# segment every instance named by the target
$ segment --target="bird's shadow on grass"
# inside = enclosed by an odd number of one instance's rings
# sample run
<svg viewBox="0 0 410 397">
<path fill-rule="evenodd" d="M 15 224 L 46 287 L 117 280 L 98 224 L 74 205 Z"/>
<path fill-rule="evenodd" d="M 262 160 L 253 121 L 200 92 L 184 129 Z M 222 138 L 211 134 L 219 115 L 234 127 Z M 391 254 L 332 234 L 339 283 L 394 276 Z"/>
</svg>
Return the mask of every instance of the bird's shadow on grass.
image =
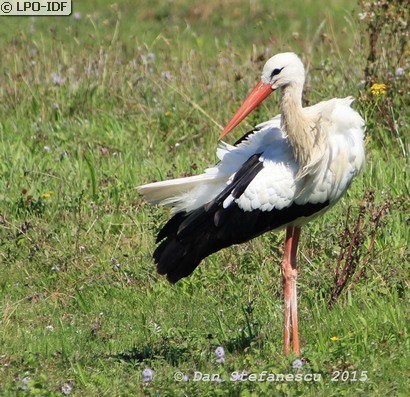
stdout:
<svg viewBox="0 0 410 397">
<path fill-rule="evenodd" d="M 130 350 L 107 356 L 109 359 L 121 361 L 129 363 L 142 363 L 153 360 L 158 359 L 164 360 L 174 367 L 181 363 L 185 357 L 192 355 L 192 350 L 189 346 L 189 342 L 185 342 L 180 344 L 174 343 L 168 343 L 165 340 L 164 343 L 157 345 L 147 345 L 135 346 Z M 243 352 L 246 348 L 250 346 L 252 342 L 257 338 L 244 335 L 224 341 L 223 346 L 228 353 Z M 211 356 L 215 350 L 220 344 L 215 344 L 210 337 L 204 339 L 204 350 L 208 351 Z M 262 343 L 259 339 L 257 343 Z"/>
<path fill-rule="evenodd" d="M 115 359 L 127 362 L 141 363 L 156 359 L 162 359 L 174 366 L 178 364 L 189 356 L 192 357 L 192 351 L 196 351 L 207 352 L 210 357 L 215 354 L 215 350 L 218 346 L 222 346 L 230 354 L 243 352 L 247 348 L 254 342 L 263 348 L 263 337 L 261 337 L 260 326 L 253 316 L 253 301 L 242 307 L 242 322 L 243 326 L 234 334 L 227 338 L 225 333 L 225 338 L 221 340 L 216 338 L 211 334 L 199 336 L 192 334 L 184 338 L 176 340 L 166 337 L 151 345 L 146 345 L 134 346 L 131 350 L 110 356 L 111 359 Z"/>
</svg>

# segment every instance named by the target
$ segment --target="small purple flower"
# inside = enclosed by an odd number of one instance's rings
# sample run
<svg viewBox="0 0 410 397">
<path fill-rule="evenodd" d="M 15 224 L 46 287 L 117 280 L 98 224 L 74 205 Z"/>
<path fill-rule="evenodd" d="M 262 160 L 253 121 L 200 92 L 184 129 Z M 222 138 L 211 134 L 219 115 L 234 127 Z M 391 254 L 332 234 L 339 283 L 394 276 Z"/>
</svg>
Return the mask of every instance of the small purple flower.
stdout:
<svg viewBox="0 0 410 397">
<path fill-rule="evenodd" d="M 142 378 L 144 382 L 150 382 L 152 381 L 154 372 L 153 371 L 151 368 L 145 368 L 142 372 Z"/>
<path fill-rule="evenodd" d="M 21 385 L 20 388 L 22 390 L 28 390 L 29 384 L 30 380 L 31 382 L 31 377 L 29 376 L 24 377 L 21 381 L 22 383 L 22 387 Z"/>
<path fill-rule="evenodd" d="M 67 395 L 71 394 L 73 390 L 72 386 L 68 383 L 67 383 L 62 386 L 61 387 L 61 393 L 65 395 Z"/>
<path fill-rule="evenodd" d="M 82 16 L 80 12 L 75 12 L 73 16 L 74 20 L 78 21 L 81 20 Z"/>
<path fill-rule="evenodd" d="M 224 363 L 225 359 L 225 351 L 223 347 L 221 346 L 219 346 L 215 351 L 216 359 L 216 363 L 220 364 Z"/>
<path fill-rule="evenodd" d="M 148 53 L 147 55 L 147 59 L 153 61 L 155 61 L 155 54 L 151 52 L 152 53 Z"/>
<path fill-rule="evenodd" d="M 292 368 L 297 369 L 301 369 L 303 366 L 303 361 L 299 359 L 295 359 L 297 360 L 294 360 L 292 364 Z"/>
<path fill-rule="evenodd" d="M 396 71 L 396 76 L 403 76 L 405 72 L 404 73 L 404 69 L 400 67 L 401 68 L 397 68 Z"/>
<path fill-rule="evenodd" d="M 172 76 L 170 72 L 168 71 L 164 71 L 162 72 L 161 73 L 161 78 L 165 80 L 171 81 L 172 80 Z"/>
<path fill-rule="evenodd" d="M 64 83 L 64 79 L 63 79 L 56 73 L 52 73 L 51 76 L 54 86 L 55 85 L 59 86 L 63 84 Z"/>
<path fill-rule="evenodd" d="M 114 271 L 120 270 L 121 266 L 121 264 L 115 259 L 117 258 L 112 257 L 110 261 L 111 262 L 111 266 Z"/>
</svg>

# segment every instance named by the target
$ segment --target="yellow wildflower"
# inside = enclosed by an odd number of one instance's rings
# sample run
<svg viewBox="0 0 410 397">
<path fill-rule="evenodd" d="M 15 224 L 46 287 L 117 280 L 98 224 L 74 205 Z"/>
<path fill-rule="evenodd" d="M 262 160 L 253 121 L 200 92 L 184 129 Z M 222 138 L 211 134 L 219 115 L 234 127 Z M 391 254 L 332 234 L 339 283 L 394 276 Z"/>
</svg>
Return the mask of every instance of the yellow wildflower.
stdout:
<svg viewBox="0 0 410 397">
<path fill-rule="evenodd" d="M 387 88 L 386 84 L 381 83 L 383 84 L 374 83 L 371 87 L 370 89 L 372 94 L 375 95 L 381 95 L 386 93 L 387 89 Z"/>
<path fill-rule="evenodd" d="M 336 336 L 332 336 L 330 339 L 330 340 L 335 341 L 336 341 L 340 340 L 340 338 Z"/>
<path fill-rule="evenodd" d="M 53 193 L 54 192 L 48 192 L 43 194 L 40 196 L 43 198 L 50 198 Z"/>
</svg>

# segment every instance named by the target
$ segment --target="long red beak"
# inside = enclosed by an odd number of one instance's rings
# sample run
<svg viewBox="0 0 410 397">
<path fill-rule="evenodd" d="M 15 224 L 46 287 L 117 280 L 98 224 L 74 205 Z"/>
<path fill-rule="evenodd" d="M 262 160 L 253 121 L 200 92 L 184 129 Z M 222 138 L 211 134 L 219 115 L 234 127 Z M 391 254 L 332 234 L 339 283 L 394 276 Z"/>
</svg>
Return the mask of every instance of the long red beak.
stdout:
<svg viewBox="0 0 410 397">
<path fill-rule="evenodd" d="M 273 90 L 270 84 L 259 82 L 252 91 L 239 109 L 228 124 L 226 126 L 220 135 L 218 139 L 221 139 L 228 134 L 248 115 L 268 96 L 273 92 Z"/>
</svg>

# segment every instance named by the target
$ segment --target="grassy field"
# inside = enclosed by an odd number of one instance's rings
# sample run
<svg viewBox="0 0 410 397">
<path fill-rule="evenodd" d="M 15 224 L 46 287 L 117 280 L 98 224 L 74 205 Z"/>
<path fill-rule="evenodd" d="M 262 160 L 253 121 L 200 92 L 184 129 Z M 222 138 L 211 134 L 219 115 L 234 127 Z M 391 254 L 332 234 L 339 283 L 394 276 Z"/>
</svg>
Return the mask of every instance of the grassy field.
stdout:
<svg viewBox="0 0 410 397">
<path fill-rule="evenodd" d="M 199 2 L 185 0 L 163 1 L 94 1 L 74 1 L 74 14 L 69 17 L 1 17 L 0 36 L 0 199 L 0 395 L 9 396 L 302 396 L 408 396 L 409 361 L 409 170 L 410 82 L 409 47 L 401 26 L 407 20 L 397 18 L 400 6 L 366 11 L 353 0 L 303 1 L 234 0 Z M 308 71 L 304 103 L 351 95 L 357 98 L 355 106 L 366 120 L 367 168 L 356 180 L 347 195 L 332 211 L 303 229 L 299 257 L 300 330 L 303 355 L 307 360 L 302 369 L 293 368 L 294 357 L 285 358 L 282 353 L 282 290 L 280 270 L 284 233 L 267 235 L 209 257 L 190 278 L 172 286 L 156 273 L 151 256 L 155 246 L 155 235 L 169 217 L 168 211 L 145 204 L 134 187 L 152 181 L 198 173 L 216 161 L 217 136 L 259 77 L 264 61 L 273 54 L 290 49 L 301 55 Z M 256 111 L 228 141 L 233 142 L 250 126 L 278 112 L 278 95 Z M 267 379 L 263 373 L 301 376 L 300 381 L 252 381 L 252 377 L 232 381 L 232 372 L 243 372 Z M 344 269 L 352 274 L 342 292 L 334 289 Z M 225 362 L 218 365 L 214 351 L 219 345 L 225 348 Z M 143 381 L 143 370 L 153 369 L 153 381 Z M 372 44 L 373 32 L 378 32 L 378 45 Z M 387 84 L 376 91 L 373 84 Z M 206 374 L 217 374 L 208 382 Z"/>
</svg>

